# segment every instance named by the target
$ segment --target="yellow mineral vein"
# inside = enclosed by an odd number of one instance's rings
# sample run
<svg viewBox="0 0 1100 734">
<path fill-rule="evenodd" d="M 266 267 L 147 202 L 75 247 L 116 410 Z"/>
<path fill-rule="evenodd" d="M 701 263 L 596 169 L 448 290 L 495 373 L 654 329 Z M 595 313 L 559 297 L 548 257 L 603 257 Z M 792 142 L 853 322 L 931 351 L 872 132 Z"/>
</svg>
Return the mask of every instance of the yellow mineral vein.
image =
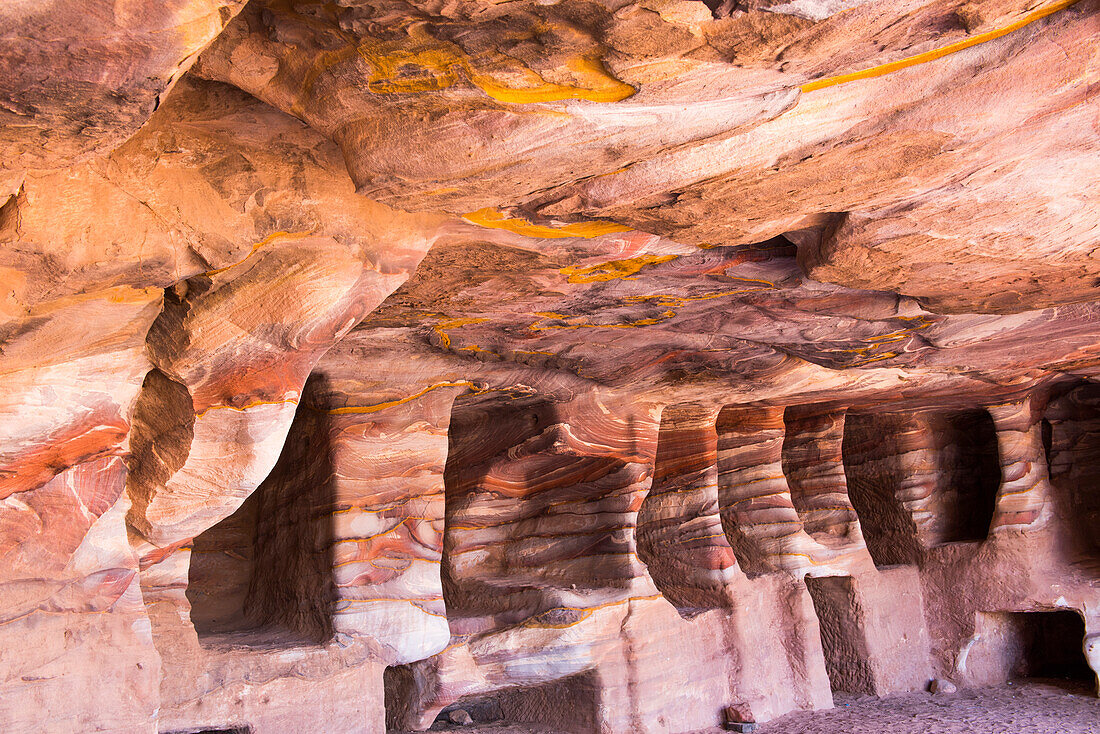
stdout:
<svg viewBox="0 0 1100 734">
<path fill-rule="evenodd" d="M 981 33 L 946 46 L 887 63 L 854 72 L 818 79 L 800 86 L 801 91 L 805 93 L 858 80 L 872 78 L 892 73 L 899 70 L 939 59 L 962 50 L 1005 36 L 1047 16 L 1076 4 L 1080 0 L 1058 0 L 1052 4 L 1036 9 L 1014 22 L 1004 27 Z"/>
<path fill-rule="evenodd" d="M 465 380 L 458 381 L 445 381 L 428 386 L 414 394 L 393 400 L 365 406 L 349 406 L 325 410 L 321 412 L 334 415 L 353 414 L 367 414 L 377 412 L 411 402 L 435 390 L 447 387 L 465 387 L 477 392 L 481 390 L 475 383 Z"/>
<path fill-rule="evenodd" d="M 491 208 L 484 208 L 464 215 L 464 219 L 482 227 L 505 230 L 528 237 L 547 239 L 556 239 L 577 237 L 588 239 L 614 233 L 630 231 L 630 228 L 611 221 L 601 220 L 566 224 L 559 227 L 552 227 L 533 224 L 525 220 L 516 218 L 505 218 L 504 215 Z"/>
<path fill-rule="evenodd" d="M 646 266 L 663 263 L 676 259 L 678 255 L 646 255 L 632 258 L 609 261 L 586 267 L 562 267 L 559 272 L 567 276 L 568 282 L 573 283 L 581 283 L 604 282 L 616 279 L 627 279 L 639 272 Z"/>
<path fill-rule="evenodd" d="M 269 235 L 262 240 L 253 244 L 249 253 L 239 261 L 224 267 L 204 272 L 204 275 L 209 276 L 215 275 L 224 272 L 241 264 L 248 260 L 253 254 L 261 248 L 279 239 L 301 239 L 310 235 L 314 231 L 291 232 L 279 231 Z"/>
<path fill-rule="evenodd" d="M 433 331 L 439 336 L 441 346 L 446 349 L 451 347 L 451 340 L 449 336 L 446 332 L 449 330 L 475 324 L 484 323 L 490 319 L 484 318 L 457 318 L 440 322 L 433 327 Z"/>
</svg>

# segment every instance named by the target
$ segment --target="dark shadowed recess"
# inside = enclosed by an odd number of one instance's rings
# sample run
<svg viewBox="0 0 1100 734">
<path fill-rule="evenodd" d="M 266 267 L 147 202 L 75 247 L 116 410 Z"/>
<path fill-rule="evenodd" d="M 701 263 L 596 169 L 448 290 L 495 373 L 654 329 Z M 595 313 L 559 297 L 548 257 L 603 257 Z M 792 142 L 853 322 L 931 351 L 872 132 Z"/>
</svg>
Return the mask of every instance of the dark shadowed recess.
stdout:
<svg viewBox="0 0 1100 734">
<path fill-rule="evenodd" d="M 708 514 L 718 521 L 715 485 L 713 504 L 699 505 L 704 487 L 717 478 L 717 437 L 714 422 L 700 421 L 697 410 L 665 407 L 660 424 L 651 487 L 639 508 L 635 530 L 638 557 L 646 565 L 649 575 L 660 592 L 677 610 L 681 617 L 689 619 L 722 603 L 722 589 L 718 586 L 700 585 L 697 578 L 698 568 L 689 564 L 682 550 L 711 545 L 710 541 L 679 536 L 684 526 L 698 521 Z M 677 499 L 675 511 L 668 503 L 671 496 L 681 498 L 686 490 L 696 497 L 690 500 Z M 694 563 L 698 564 L 702 558 L 695 556 Z"/>
<path fill-rule="evenodd" d="M 850 500 L 858 516 L 869 553 L 877 566 L 916 564 L 921 557 L 915 522 L 897 495 L 907 474 L 899 455 L 903 423 L 897 416 L 849 412 L 846 420 L 842 445 L 842 455 Z"/>
<path fill-rule="evenodd" d="M 996 427 L 987 409 L 976 409 L 922 411 L 913 413 L 849 413 L 845 425 L 842 453 L 850 498 L 860 520 L 868 549 L 877 566 L 919 563 L 924 550 L 949 543 L 984 541 L 988 536 L 1002 479 Z M 925 518 L 919 525 L 913 509 L 920 508 Z"/>
<path fill-rule="evenodd" d="M 588 734 L 599 730 L 600 684 L 594 673 L 583 673 L 539 685 L 508 688 L 487 695 L 464 698 L 444 708 L 433 723 L 431 730 L 456 730 L 450 722 L 451 712 L 460 709 L 470 715 L 474 724 L 517 724 L 536 725 L 561 734 Z"/>
<path fill-rule="evenodd" d="M 320 643 L 332 637 L 332 608 L 335 592 L 333 576 L 333 511 L 335 506 L 334 459 L 325 397 L 328 393 L 325 376 L 314 374 L 308 380 L 282 452 L 272 472 L 236 512 L 194 539 L 187 594 L 192 607 L 191 618 L 203 644 L 231 643 L 265 645 Z"/>
<path fill-rule="evenodd" d="M 988 535 L 995 508 L 997 494 L 1001 481 L 1001 474 L 995 425 L 987 410 L 975 409 L 940 413 L 930 422 L 936 434 L 939 472 L 944 481 L 940 488 L 943 523 L 937 534 L 937 543 L 983 541 Z"/>
<path fill-rule="evenodd" d="M 516 529 L 508 540 L 515 545 L 505 555 L 514 566 L 487 566 L 460 572 L 452 561 L 464 547 L 481 542 L 478 528 L 499 522 L 499 515 L 485 510 L 493 506 L 514 510 L 536 507 L 544 491 L 581 500 L 587 484 L 583 479 L 594 465 L 621 466 L 620 460 L 585 456 L 555 443 L 560 437 L 554 427 L 566 420 L 556 403 L 541 397 L 497 400 L 468 396 L 455 399 L 448 431 L 448 454 L 444 472 L 445 494 L 445 527 L 441 569 L 442 587 L 452 634 L 464 634 L 464 621 L 490 615 L 518 624 L 552 603 L 553 594 L 525 577 L 524 533 Z M 450 728 L 448 717 L 456 708 L 466 711 L 476 724 L 499 722 L 545 725 L 562 734 L 582 734 L 597 730 L 601 685 L 594 673 L 583 673 L 543 684 L 513 687 L 462 697 L 442 709 L 431 729 Z M 384 672 L 387 724 L 395 730 L 406 713 L 405 692 L 420 689 L 423 673 L 414 665 L 388 667 Z M 578 577 L 574 589 L 586 584 L 615 583 L 616 566 L 594 559 L 594 566 L 610 578 Z M 514 524 L 518 529 L 547 515 L 535 509 Z M 493 488 L 492 475 L 514 485 L 511 489 Z M 511 497 L 513 491 L 526 494 Z"/>
<path fill-rule="evenodd" d="M 497 609 L 499 588 L 493 584 L 493 579 L 480 579 L 474 573 L 455 578 L 451 562 L 457 545 L 463 538 L 454 532 L 453 527 L 470 524 L 469 513 L 477 513 L 477 504 L 482 501 L 479 490 L 488 474 L 499 463 L 511 463 L 509 453 L 522 445 L 536 440 L 545 430 L 559 419 L 555 404 L 542 398 L 485 402 L 461 397 L 454 402 L 448 434 L 448 454 L 444 472 L 445 494 L 445 526 L 441 575 L 443 592 L 449 617 L 475 616 Z M 532 587 L 529 602 L 536 603 L 541 591 Z M 521 591 L 514 600 L 518 603 L 524 595 Z M 522 486 L 527 489 L 531 482 L 525 481 Z M 525 614 L 526 606 L 516 613 Z M 533 448 L 529 451 L 538 454 L 538 449 Z"/>
<path fill-rule="evenodd" d="M 1086 630 L 1082 617 L 1076 611 L 1059 610 L 1035 612 L 998 612 L 981 614 L 983 635 L 988 636 L 997 648 L 996 663 L 1002 667 L 1005 679 L 1036 678 L 1057 679 L 1092 684 L 1094 676 L 1083 651 L 1083 642 Z"/>
<path fill-rule="evenodd" d="M 1043 437 L 1053 491 L 1054 507 L 1064 531 L 1060 538 L 1071 561 L 1079 568 L 1100 577 L 1100 497 L 1100 385 L 1091 381 L 1078 384 L 1051 398 L 1042 423 Z"/>
<path fill-rule="evenodd" d="M 859 617 L 853 579 L 849 577 L 814 577 L 806 576 L 805 582 L 812 599 L 818 620 L 826 668 L 833 691 L 874 694 L 876 690 L 866 645 L 863 640 L 862 621 Z"/>
</svg>

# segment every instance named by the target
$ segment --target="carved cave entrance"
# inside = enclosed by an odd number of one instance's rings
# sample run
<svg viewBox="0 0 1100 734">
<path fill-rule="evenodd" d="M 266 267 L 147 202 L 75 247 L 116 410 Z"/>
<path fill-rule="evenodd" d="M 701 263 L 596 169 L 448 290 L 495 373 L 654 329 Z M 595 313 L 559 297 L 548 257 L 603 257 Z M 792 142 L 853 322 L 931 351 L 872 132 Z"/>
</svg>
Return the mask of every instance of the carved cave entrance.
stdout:
<svg viewBox="0 0 1100 734">
<path fill-rule="evenodd" d="M 983 409 L 935 413 L 930 421 L 936 438 L 937 467 L 943 478 L 939 505 L 943 513 L 943 522 L 936 532 L 936 543 L 983 541 L 988 535 L 995 509 L 997 493 L 1002 479 L 1001 473 L 996 429 L 990 414 Z"/>
<path fill-rule="evenodd" d="M 442 588 L 452 629 L 499 612 L 503 597 L 520 594 L 527 603 L 536 603 L 545 592 L 540 568 L 526 567 L 520 556 L 533 525 L 542 533 L 567 535 L 571 528 L 555 528 L 553 518 L 570 518 L 549 508 L 536 509 L 547 494 L 570 497 L 583 509 L 589 492 L 602 492 L 601 485 L 588 486 L 593 473 L 607 481 L 624 462 L 591 456 L 553 444 L 564 435 L 558 427 L 567 423 L 557 404 L 542 398 L 514 398 L 502 403 L 468 395 L 457 398 L 452 406 L 444 478 L 447 526 L 441 562 Z M 599 729 L 602 684 L 592 669 L 566 675 L 556 672 L 564 641 L 546 638 L 542 649 L 530 652 L 536 661 L 515 667 L 536 671 L 524 685 L 475 684 L 455 698 L 444 696 L 413 712 L 410 692 L 419 691 L 417 664 L 388 667 L 384 672 L 387 724 L 392 729 L 407 730 L 412 720 L 430 711 L 432 719 L 418 723 L 433 730 L 451 727 L 451 717 L 461 710 L 476 724 L 509 725 L 537 724 L 567 734 L 581 734 Z M 478 563 L 467 561 L 469 548 L 479 546 L 484 528 L 493 528 L 505 516 L 518 528 L 508 539 L 515 544 L 501 567 L 489 557 Z M 610 564 L 593 564 L 587 570 L 599 572 L 571 575 L 559 582 L 574 592 L 586 585 L 609 584 L 599 574 L 616 572 Z M 484 489 L 500 481 L 506 481 L 520 497 Z"/>
<path fill-rule="evenodd" d="M 1095 530 L 1100 524 L 1100 384 L 1090 381 L 1078 385 L 1051 402 L 1042 421 L 1042 433 L 1051 483 L 1055 510 L 1064 529 L 1065 549 L 1073 564 L 1094 577 L 1100 577 L 1100 534 Z"/>
<path fill-rule="evenodd" d="M 308 381 L 278 462 L 267 478 L 234 513 L 194 539 L 186 594 L 191 606 L 191 619 L 202 644 L 231 643 L 265 645 L 320 643 L 332 636 L 332 605 L 334 598 L 332 512 L 335 504 L 334 465 L 327 414 L 318 408 L 325 393 L 324 378 L 315 375 Z"/>
<path fill-rule="evenodd" d="M 875 686 L 854 589 L 854 580 L 847 576 L 815 577 L 808 576 L 804 579 L 812 600 L 818 621 L 828 677 L 833 691 L 876 694 Z"/>
<path fill-rule="evenodd" d="M 924 550 L 953 542 L 980 542 L 988 538 L 1002 477 L 995 424 L 986 409 L 963 409 L 881 414 L 850 412 L 846 420 L 842 452 L 850 499 L 859 517 L 867 547 L 877 566 L 917 564 Z"/>
<path fill-rule="evenodd" d="M 1090 685 L 1094 682 L 1094 674 L 1088 663 L 1083 650 L 1083 642 L 1086 630 L 1082 617 L 1073 610 L 1036 612 L 1000 612 L 979 614 L 977 625 L 981 643 L 986 646 L 984 658 L 975 662 L 984 667 L 982 674 L 990 683 L 1022 678 L 1060 679 Z"/>
</svg>

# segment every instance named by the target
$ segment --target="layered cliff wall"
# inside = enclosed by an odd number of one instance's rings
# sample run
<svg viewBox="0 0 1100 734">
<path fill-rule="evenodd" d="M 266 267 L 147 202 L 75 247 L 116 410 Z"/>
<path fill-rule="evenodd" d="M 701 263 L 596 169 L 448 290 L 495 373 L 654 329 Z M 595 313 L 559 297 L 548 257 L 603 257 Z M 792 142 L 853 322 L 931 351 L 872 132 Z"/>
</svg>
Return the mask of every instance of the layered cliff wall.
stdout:
<svg viewBox="0 0 1100 734">
<path fill-rule="evenodd" d="M 831 705 L 834 690 L 880 695 L 922 689 L 935 677 L 978 688 L 1022 676 L 1071 676 L 1094 689 L 1100 666 L 1100 487 L 1100 350 L 1097 338 L 1100 16 L 1097 0 L 813 2 L 653 0 L 462 2 L 265 0 L 146 3 L 62 0 L 0 7 L 0 730 L 15 732 L 367 731 L 424 729 L 454 709 L 571 732 L 686 732 L 718 725 L 727 706 L 756 721 Z"/>
</svg>

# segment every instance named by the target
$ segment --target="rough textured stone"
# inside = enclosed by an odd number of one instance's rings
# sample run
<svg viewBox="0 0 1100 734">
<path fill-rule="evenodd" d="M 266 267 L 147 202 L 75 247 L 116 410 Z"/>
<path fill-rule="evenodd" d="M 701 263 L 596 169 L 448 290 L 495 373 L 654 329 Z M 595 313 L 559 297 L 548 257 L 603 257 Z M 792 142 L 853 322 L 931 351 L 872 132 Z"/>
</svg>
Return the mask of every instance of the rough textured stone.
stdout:
<svg viewBox="0 0 1100 734">
<path fill-rule="evenodd" d="M 934 694 L 951 694 L 957 692 L 957 686 L 947 679 L 937 678 L 932 680 L 929 686 L 929 691 Z"/>
<path fill-rule="evenodd" d="M 472 725 L 474 722 L 470 714 L 463 709 L 455 709 L 448 713 L 448 720 L 453 724 L 461 726 L 465 726 Z"/>
<path fill-rule="evenodd" d="M 23 173 L 34 169 L 65 168 L 87 155 L 108 153 L 138 130 L 207 45 L 244 6 L 246 0 L 170 0 L 153 4 L 99 0 L 59 0 L 48 3 L 19 0 L 0 7 L 0 66 L 4 71 L 0 86 L 0 197 L 14 192 Z"/>
</svg>

